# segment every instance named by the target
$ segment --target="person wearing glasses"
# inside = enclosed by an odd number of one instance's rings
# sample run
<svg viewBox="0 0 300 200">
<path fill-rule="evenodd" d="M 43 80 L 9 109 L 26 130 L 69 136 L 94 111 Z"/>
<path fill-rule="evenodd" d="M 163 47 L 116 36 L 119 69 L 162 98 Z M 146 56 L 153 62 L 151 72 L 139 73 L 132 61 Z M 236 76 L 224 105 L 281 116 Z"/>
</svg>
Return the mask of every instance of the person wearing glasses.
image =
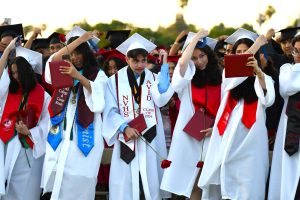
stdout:
<svg viewBox="0 0 300 200">
<path fill-rule="evenodd" d="M 287 63 L 282 66 L 281 65 L 279 78 L 280 88 L 280 93 L 284 100 L 284 105 L 278 129 L 274 149 L 270 178 L 269 193 L 268 199 L 300 199 L 300 193 L 299 179 L 300 175 L 299 144 L 300 127 L 300 77 L 300 35 L 297 35 L 292 41 L 293 48 L 291 52 L 294 60 L 294 64 Z"/>
</svg>

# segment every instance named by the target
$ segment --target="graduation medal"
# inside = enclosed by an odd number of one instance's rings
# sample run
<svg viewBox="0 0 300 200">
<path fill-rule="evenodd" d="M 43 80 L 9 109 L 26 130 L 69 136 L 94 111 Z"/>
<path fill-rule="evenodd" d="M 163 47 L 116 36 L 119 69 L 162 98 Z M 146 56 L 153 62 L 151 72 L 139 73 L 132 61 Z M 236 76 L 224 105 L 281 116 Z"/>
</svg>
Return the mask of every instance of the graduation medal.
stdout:
<svg viewBox="0 0 300 200">
<path fill-rule="evenodd" d="M 50 129 L 50 133 L 54 135 L 56 135 L 59 131 L 59 127 L 57 124 L 56 126 L 52 126 Z"/>
<path fill-rule="evenodd" d="M 76 97 L 75 93 L 72 97 L 71 102 L 72 104 L 76 104 Z"/>
</svg>

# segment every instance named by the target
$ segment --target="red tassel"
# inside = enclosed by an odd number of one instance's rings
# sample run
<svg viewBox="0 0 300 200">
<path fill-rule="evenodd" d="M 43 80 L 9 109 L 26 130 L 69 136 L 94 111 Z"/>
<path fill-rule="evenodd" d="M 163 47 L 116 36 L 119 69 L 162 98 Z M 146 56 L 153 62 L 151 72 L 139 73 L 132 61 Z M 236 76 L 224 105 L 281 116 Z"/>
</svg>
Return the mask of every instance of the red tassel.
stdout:
<svg viewBox="0 0 300 200">
<path fill-rule="evenodd" d="M 170 167 L 172 161 L 166 160 L 167 159 L 161 161 L 161 168 L 165 169 L 166 168 Z"/>
<path fill-rule="evenodd" d="M 204 162 L 203 161 L 199 161 L 197 164 L 197 168 L 203 168 Z"/>
</svg>

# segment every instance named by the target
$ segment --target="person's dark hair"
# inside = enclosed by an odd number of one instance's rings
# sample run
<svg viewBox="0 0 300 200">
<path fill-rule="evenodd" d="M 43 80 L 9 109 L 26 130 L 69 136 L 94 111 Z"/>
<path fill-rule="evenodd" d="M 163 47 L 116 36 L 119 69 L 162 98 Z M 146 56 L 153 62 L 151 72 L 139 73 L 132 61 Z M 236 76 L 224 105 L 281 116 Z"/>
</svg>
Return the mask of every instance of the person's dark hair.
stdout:
<svg viewBox="0 0 300 200">
<path fill-rule="evenodd" d="M 115 63 L 117 68 L 117 70 L 119 70 L 125 66 L 126 66 L 126 63 L 121 60 L 121 59 L 113 57 L 112 57 L 110 58 L 109 58 L 105 60 L 103 65 L 103 69 L 106 75 L 109 76 L 108 72 L 109 68 L 109 63 L 112 59 Z"/>
<path fill-rule="evenodd" d="M 249 49 L 254 43 L 253 41 L 247 38 L 243 38 L 241 39 L 240 39 L 233 45 L 232 52 L 234 55 L 236 52 L 237 48 L 240 44 L 244 44 L 248 46 Z M 261 66 L 259 54 L 259 52 L 257 52 L 254 56 L 258 63 L 258 66 Z"/>
<path fill-rule="evenodd" d="M 223 40 L 225 39 L 221 40 L 218 40 L 214 49 L 214 51 L 218 57 L 219 58 L 223 58 L 225 54 L 225 47 L 227 43 Z M 222 50 L 223 50 L 223 52 L 219 51 Z"/>
<path fill-rule="evenodd" d="M 98 64 L 94 55 L 87 42 L 85 42 L 76 47 L 74 51 L 77 53 L 82 55 L 83 57 L 83 76 L 85 76 L 87 78 L 94 73 L 96 73 L 98 70 Z M 73 37 L 68 40 L 67 44 L 69 44 L 78 38 L 78 36 L 74 37 Z"/>
<path fill-rule="evenodd" d="M 10 30 L 3 32 L 0 37 L 1 39 L 5 37 L 9 36 L 13 38 L 17 37 L 18 35 L 13 31 L 8 31 Z"/>
<path fill-rule="evenodd" d="M 139 48 L 138 49 L 134 49 L 129 51 L 128 50 L 127 57 L 132 58 L 136 58 L 140 55 L 144 56 L 142 57 L 147 57 L 148 53 L 145 49 Z"/>
<path fill-rule="evenodd" d="M 300 35 L 299 35 L 295 37 L 294 37 L 292 41 L 292 46 L 294 46 L 296 42 L 300 41 Z"/>
<path fill-rule="evenodd" d="M 221 71 L 219 65 L 217 56 L 209 46 L 205 45 L 203 48 L 199 48 L 197 47 L 194 49 L 198 49 L 202 51 L 206 54 L 208 58 L 208 62 L 206 68 L 203 70 L 196 68 L 196 70 L 195 74 L 192 79 L 192 84 L 193 84 L 197 87 L 202 87 L 206 85 L 220 85 L 222 81 L 222 76 Z"/>
<path fill-rule="evenodd" d="M 16 79 L 13 78 L 12 73 L 9 74 L 10 79 L 11 81 L 9 87 L 9 92 L 13 93 L 17 93 L 19 88 L 21 87 L 23 94 L 25 93 L 29 94 L 28 93 L 36 87 L 37 82 L 34 71 L 33 71 L 32 67 L 28 61 L 23 57 L 19 56 L 21 57 L 16 57 L 13 61 L 11 65 L 9 65 L 9 69 L 11 72 L 11 66 L 12 64 L 16 64 L 18 72 L 18 77 L 20 82 L 20 86 Z"/>
<path fill-rule="evenodd" d="M 254 89 L 254 85 L 255 77 L 251 76 L 253 77 L 248 77 L 247 79 L 237 86 L 230 91 L 233 98 L 237 100 L 239 100 L 243 98 L 246 101 L 244 102 L 250 103 L 257 100 L 258 98 L 256 94 Z M 248 46 L 249 49 L 254 43 L 253 41 L 247 38 L 243 38 L 239 40 L 233 45 L 232 53 L 235 54 L 238 46 L 241 44 L 244 44 Z M 258 63 L 258 66 L 260 66 L 260 62 L 259 53 L 256 53 L 254 56 Z"/>
</svg>

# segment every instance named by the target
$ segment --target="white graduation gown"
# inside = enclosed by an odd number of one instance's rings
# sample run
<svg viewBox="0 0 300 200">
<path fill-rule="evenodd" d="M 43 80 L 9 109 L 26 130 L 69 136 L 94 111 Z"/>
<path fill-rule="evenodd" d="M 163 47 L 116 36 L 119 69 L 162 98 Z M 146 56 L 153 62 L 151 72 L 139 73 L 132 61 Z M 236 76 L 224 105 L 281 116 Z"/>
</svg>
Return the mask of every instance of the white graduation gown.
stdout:
<svg viewBox="0 0 300 200">
<path fill-rule="evenodd" d="M 224 134 L 220 137 L 217 124 L 224 110 L 230 89 L 232 89 L 247 78 L 223 78 L 222 87 L 222 98 L 214 126 L 203 169 L 199 181 L 198 186 L 203 190 L 202 199 L 222 199 L 220 198 L 242 200 L 246 199 L 257 200 L 261 200 L 265 198 L 265 186 L 268 174 L 269 167 L 268 148 L 268 139 L 267 130 L 265 124 L 266 118 L 265 109 L 273 104 L 275 97 L 274 85 L 271 77 L 264 74 L 267 91 L 265 95 L 257 77 L 255 78 L 254 88 L 258 98 L 256 117 L 256 121 L 250 129 L 246 128 L 241 121 L 243 112 L 244 101 L 240 100 L 232 111 Z"/>
<path fill-rule="evenodd" d="M 90 81 L 92 93 L 89 93 L 84 87 L 83 89 L 86 103 L 89 108 L 94 114 L 94 146 L 86 158 L 77 145 L 77 130 L 76 125 L 74 122 L 74 118 L 77 105 L 77 100 L 75 105 L 70 102 L 74 93 L 71 93 L 67 107 L 66 116 L 67 123 L 66 130 L 62 132 L 63 138 L 55 152 L 47 141 L 46 146 L 46 152 L 43 170 L 42 182 L 41 185 L 44 190 L 44 193 L 53 191 L 52 192 L 51 200 L 58 200 L 77 199 L 92 200 L 95 196 L 95 188 L 97 181 L 97 177 L 103 150 L 104 148 L 104 144 L 101 131 L 102 121 L 101 114 L 105 105 L 104 94 L 107 78 L 103 71 L 99 71 L 95 81 Z M 49 63 L 50 58 L 46 64 L 45 77 L 47 83 L 51 84 L 51 78 L 49 70 Z M 73 140 L 70 140 L 71 129 L 73 129 Z"/>
<path fill-rule="evenodd" d="M 169 151 L 168 160 L 172 161 L 171 166 L 165 170 L 161 186 L 161 189 L 171 192 L 178 195 L 183 195 L 187 197 L 190 197 L 197 176 L 199 172 L 199 168 L 196 167 L 199 160 L 204 160 L 206 152 L 210 139 L 209 137 L 206 138 L 199 142 L 185 133 L 183 130 L 185 126 L 195 113 L 195 110 L 193 105 L 192 98 L 191 81 L 195 73 L 195 67 L 194 62 L 190 61 L 184 76 L 183 78 L 180 74 L 180 70 L 179 66 L 176 67 L 173 75 L 172 82 L 172 86 L 177 93 L 181 101 L 180 108 L 173 135 L 171 146 Z"/>
<path fill-rule="evenodd" d="M 4 169 L 0 170 L 1 185 L 0 190 L 2 195 L 3 190 L 2 185 L 3 181 L 7 180 L 6 195 L 0 199 L 8 199 L 21 200 L 25 199 L 36 200 L 40 199 L 41 190 L 40 186 L 44 156 L 46 148 L 45 148 L 49 126 L 49 122 L 48 105 L 50 101 L 50 97 L 45 91 L 44 96 L 44 101 L 41 115 L 36 127 L 30 129 L 34 145 L 33 150 L 29 148 L 25 150 L 22 146 L 17 136 L 15 136 L 6 146 L 0 139 L 0 150 L 1 148 L 0 163 L 2 168 L 4 162 Z M 0 92 L 0 106 L 4 108 L 8 94 L 8 86 L 10 82 L 9 76 L 6 69 L 5 69 L 1 78 L 0 83 L 1 87 Z M 27 162 L 26 154 L 29 160 Z M 3 177 L 3 172 L 4 174 L 4 180 Z"/>
<path fill-rule="evenodd" d="M 110 193 L 109 195 L 111 200 L 139 200 L 139 172 L 141 176 L 145 197 L 148 200 L 152 199 L 155 200 L 170 197 L 169 193 L 160 190 L 159 186 L 160 186 L 163 170 L 160 166 L 160 160 L 150 147 L 147 146 L 144 141 L 138 139 L 135 148 L 135 157 L 129 164 L 125 163 L 120 157 L 120 141 L 118 140 L 119 128 L 125 121 L 118 111 L 115 77 L 115 75 L 109 78 L 105 95 L 105 100 L 107 103 L 103 113 L 103 135 L 108 145 L 114 145 L 110 171 L 110 178 L 109 183 Z M 167 153 L 164 132 L 162 120 L 159 107 L 164 106 L 170 99 L 174 92 L 171 87 L 165 93 L 160 94 L 157 88 L 158 80 L 155 74 L 155 82 L 151 88 L 151 96 L 155 105 L 155 110 L 157 118 L 157 122 L 156 126 L 157 134 L 151 143 L 151 146 L 157 150 L 165 159 L 167 155 Z M 120 80 L 120 74 L 126 74 L 127 66 L 118 71 Z M 123 87 L 130 87 L 129 83 L 120 83 L 118 84 L 127 84 Z M 151 72 L 147 69 L 145 69 L 146 76 Z"/>
<path fill-rule="evenodd" d="M 277 133 L 274 147 L 272 164 L 270 176 L 269 189 L 268 197 L 270 200 L 276 199 L 281 200 L 294 199 L 300 175 L 300 155 L 299 151 L 293 155 L 289 156 L 284 149 L 285 141 L 286 134 L 287 122 L 286 108 L 289 97 L 300 91 L 300 63 L 296 64 L 284 64 L 280 69 L 279 84 L 280 82 L 280 93 L 284 100 L 284 105 L 281 116 Z"/>
</svg>

